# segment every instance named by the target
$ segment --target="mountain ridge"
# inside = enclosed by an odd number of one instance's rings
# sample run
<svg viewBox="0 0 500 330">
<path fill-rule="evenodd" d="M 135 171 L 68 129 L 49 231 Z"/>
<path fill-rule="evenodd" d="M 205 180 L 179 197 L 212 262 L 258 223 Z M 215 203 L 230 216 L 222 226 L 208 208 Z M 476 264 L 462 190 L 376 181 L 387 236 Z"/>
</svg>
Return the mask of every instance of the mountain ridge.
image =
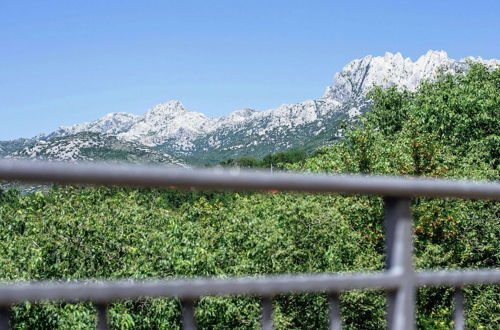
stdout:
<svg viewBox="0 0 500 330">
<path fill-rule="evenodd" d="M 57 137 L 65 137 L 84 132 L 96 133 L 113 136 L 120 140 L 136 143 L 155 149 L 172 156 L 187 159 L 195 163 L 212 162 L 220 161 L 225 157 L 262 156 L 267 153 L 281 151 L 302 145 L 309 139 L 318 139 L 317 146 L 339 138 L 338 127 L 339 123 L 353 118 L 369 109 L 369 103 L 364 96 L 373 86 L 405 88 L 414 91 L 423 80 L 434 78 L 439 71 L 446 73 L 454 73 L 466 71 L 470 61 L 481 63 L 491 68 L 498 66 L 500 61 L 496 59 L 485 60 L 479 57 L 469 57 L 458 60 L 450 59 L 446 52 L 431 50 L 414 61 L 403 57 L 401 53 L 393 54 L 387 51 L 384 56 L 374 56 L 370 55 L 351 61 L 339 72 L 335 74 L 331 85 L 327 87 L 321 98 L 292 104 L 285 104 L 263 111 L 246 108 L 234 111 L 221 117 L 211 118 L 200 112 L 190 111 L 179 101 L 173 100 L 156 105 L 140 116 L 121 112 L 108 114 L 92 122 L 60 127 L 57 131 L 35 137 L 36 141 L 49 141 Z"/>
</svg>

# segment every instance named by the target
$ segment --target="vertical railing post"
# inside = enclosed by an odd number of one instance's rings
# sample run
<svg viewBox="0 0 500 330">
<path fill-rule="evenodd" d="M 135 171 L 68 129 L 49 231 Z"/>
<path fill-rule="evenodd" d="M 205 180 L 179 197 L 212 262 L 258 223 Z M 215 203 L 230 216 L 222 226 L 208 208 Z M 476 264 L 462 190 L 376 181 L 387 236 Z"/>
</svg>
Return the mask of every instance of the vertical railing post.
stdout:
<svg viewBox="0 0 500 330">
<path fill-rule="evenodd" d="M 455 288 L 454 297 L 453 295 L 454 305 L 454 329 L 457 330 L 461 330 L 465 329 L 465 325 L 464 304 L 464 297 L 462 288 L 458 287 L 460 288 Z"/>
<path fill-rule="evenodd" d="M 9 308 L 4 306 L 0 306 L 0 330 L 8 330 L 10 327 L 10 315 Z"/>
<path fill-rule="evenodd" d="M 99 303 L 100 304 L 96 304 L 97 314 L 97 324 L 96 329 L 99 330 L 107 330 L 108 328 L 108 320 L 107 316 L 108 312 L 108 305 Z"/>
<path fill-rule="evenodd" d="M 329 330 L 341 330 L 342 326 L 341 314 L 340 309 L 340 297 L 339 293 L 334 292 L 336 293 L 332 293 L 328 296 L 329 314 Z"/>
<path fill-rule="evenodd" d="M 185 330 L 192 330 L 196 329 L 195 308 L 194 301 L 191 299 L 186 299 L 181 301 L 182 307 L 181 306 L 182 314 L 182 329 Z"/>
<path fill-rule="evenodd" d="M 387 271 L 399 275 L 401 279 L 397 289 L 388 292 L 387 307 L 387 321 L 388 329 L 402 329 L 411 330 L 415 329 L 415 274 L 413 266 L 413 260 L 412 223 L 410 207 L 410 200 L 405 198 L 386 197 L 384 200 L 385 204 L 386 255 L 386 267 Z"/>
<path fill-rule="evenodd" d="M 273 330 L 272 312 L 273 314 L 272 299 L 271 297 L 263 297 L 261 301 L 262 316 L 261 317 L 261 329 L 264 330 Z"/>
</svg>

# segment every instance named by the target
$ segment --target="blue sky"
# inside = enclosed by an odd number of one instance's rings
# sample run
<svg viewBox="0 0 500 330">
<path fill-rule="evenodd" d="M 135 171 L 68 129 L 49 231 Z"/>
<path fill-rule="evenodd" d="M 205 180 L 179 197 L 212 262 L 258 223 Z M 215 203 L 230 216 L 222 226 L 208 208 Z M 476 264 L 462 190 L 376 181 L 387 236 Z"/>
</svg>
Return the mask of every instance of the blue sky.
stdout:
<svg viewBox="0 0 500 330">
<path fill-rule="evenodd" d="M 414 59 L 429 49 L 445 50 L 453 59 L 473 55 L 487 58 L 500 57 L 500 1 L 425 0 L 415 1 L 293 1 L 254 0 L 250 1 L 192 1 L 60 0 L 6 0 L 0 3 L 0 140 L 32 136 L 40 132 L 48 132 L 60 126 L 93 120 L 109 112 L 123 111 L 140 114 L 155 104 L 172 99 L 180 100 L 189 109 L 199 111 L 211 116 L 219 116 L 243 107 L 251 107 L 262 110 L 307 99 L 320 97 L 335 73 L 351 60 L 368 54 L 383 55 L 386 51 L 399 52 Z"/>
</svg>

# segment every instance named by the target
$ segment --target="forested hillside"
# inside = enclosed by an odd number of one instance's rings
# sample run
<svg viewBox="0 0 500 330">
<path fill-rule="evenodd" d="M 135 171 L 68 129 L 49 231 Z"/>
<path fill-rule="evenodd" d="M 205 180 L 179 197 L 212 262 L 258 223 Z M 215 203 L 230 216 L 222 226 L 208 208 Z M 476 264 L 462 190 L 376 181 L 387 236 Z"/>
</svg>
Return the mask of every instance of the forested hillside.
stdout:
<svg viewBox="0 0 500 330">
<path fill-rule="evenodd" d="M 224 193 L 104 188 L 55 187 L 49 192 L 22 196 L 14 191 L 0 191 L 0 281 L 21 280 L 196 276 L 219 276 L 311 272 L 339 272 L 383 269 L 383 207 L 381 198 L 360 196 L 313 195 L 270 193 Z M 500 68 L 493 71 L 475 63 L 466 74 L 442 75 L 434 82 L 424 82 L 416 92 L 402 91 L 395 88 L 373 90 L 370 95 L 373 101 L 372 111 L 346 130 L 344 137 L 335 144 L 318 150 L 307 158 L 297 152 L 297 162 L 284 159 L 282 166 L 290 170 L 339 173 L 389 174 L 498 180 L 500 149 Z M 499 267 L 500 237 L 499 215 L 500 206 L 497 202 L 417 198 L 412 201 L 417 269 Z M 26 304 L 15 306 L 11 315 L 14 326 L 21 329 L 91 329 L 95 323 L 95 312 L 90 304 Z M 174 329 L 180 327 L 180 304 L 174 299 L 145 299 L 140 301 L 115 303 L 109 310 L 112 327 L 122 329 Z M 206 297 L 197 302 L 196 319 L 202 329 L 254 329 L 259 327 L 259 299 L 238 297 L 224 298 Z M 275 328 L 282 329 L 323 329 L 327 323 L 327 296 L 317 294 L 275 297 Z M 353 291 L 342 294 L 342 313 L 346 329 L 381 329 L 384 324 L 384 294 L 377 291 Z M 468 328 L 498 329 L 500 310 L 500 289 L 493 286 L 474 286 L 465 289 Z M 452 325 L 451 289 L 447 288 L 425 289 L 418 291 L 417 325 L 423 329 L 449 329 Z"/>
</svg>

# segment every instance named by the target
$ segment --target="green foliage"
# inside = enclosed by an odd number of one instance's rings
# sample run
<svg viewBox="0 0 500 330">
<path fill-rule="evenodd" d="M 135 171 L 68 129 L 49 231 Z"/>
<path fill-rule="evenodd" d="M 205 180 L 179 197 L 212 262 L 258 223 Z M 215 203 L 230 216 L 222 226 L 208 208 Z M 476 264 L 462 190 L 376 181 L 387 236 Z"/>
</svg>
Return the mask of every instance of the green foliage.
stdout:
<svg viewBox="0 0 500 330">
<path fill-rule="evenodd" d="M 282 169 L 291 164 L 300 163 L 304 161 L 308 157 L 306 150 L 291 150 L 267 155 L 260 160 L 253 157 L 245 157 L 237 159 L 230 159 L 219 163 L 220 165 L 225 166 L 236 166 L 246 168 L 278 168 Z"/>
<path fill-rule="evenodd" d="M 23 196 L 0 189 L 0 280 L 78 279 L 99 278 L 156 278 L 277 274 L 380 270 L 384 268 L 383 238 L 383 202 L 377 197 L 283 194 L 273 191 L 256 194 L 242 194 L 96 188 L 55 187 L 47 194 L 40 192 Z M 498 180 L 499 103 L 500 70 L 490 71 L 474 64 L 466 75 L 444 75 L 435 82 L 425 82 L 417 92 L 375 89 L 372 93 L 374 110 L 346 131 L 345 138 L 332 146 L 320 149 L 306 159 L 304 152 L 283 153 L 267 156 L 260 160 L 245 158 L 239 165 L 271 164 L 294 170 L 334 173 L 367 173 Z M 491 201 L 416 198 L 411 202 L 414 219 L 416 267 L 420 269 L 498 267 L 500 246 L 499 204 Z M 20 329 L 89 329 L 95 325 L 95 311 L 90 304 L 46 303 L 16 305 L 12 312 L 13 325 Z M 180 329 L 180 305 L 176 299 L 143 299 L 115 303 L 109 308 L 112 327 L 122 329 Z M 253 297 L 205 297 L 197 302 L 196 317 L 202 329 L 254 329 L 259 327 L 259 300 Z M 327 327 L 327 301 L 325 295 L 319 294 L 275 296 L 275 326 L 279 329 L 321 329 Z M 342 313 L 346 329 L 379 329 L 384 327 L 384 294 L 377 291 L 353 291 L 341 294 Z M 451 288 L 421 288 L 418 293 L 418 327 L 424 329 L 449 329 L 452 325 Z M 498 323 L 500 291 L 496 286 L 474 286 L 465 289 L 468 328 L 494 329 Z"/>
<path fill-rule="evenodd" d="M 18 200 L 19 200 L 20 194 L 18 190 L 12 188 L 6 189 L 5 189 L 0 186 L 0 205 L 5 204 L 17 204 Z"/>
<path fill-rule="evenodd" d="M 275 167 L 283 166 L 289 164 L 299 163 L 303 161 L 307 158 L 307 153 L 303 150 L 292 150 L 292 151 L 276 153 L 277 154 L 270 154 L 266 156 L 262 159 L 262 167 L 266 167 L 277 166 Z"/>
</svg>

